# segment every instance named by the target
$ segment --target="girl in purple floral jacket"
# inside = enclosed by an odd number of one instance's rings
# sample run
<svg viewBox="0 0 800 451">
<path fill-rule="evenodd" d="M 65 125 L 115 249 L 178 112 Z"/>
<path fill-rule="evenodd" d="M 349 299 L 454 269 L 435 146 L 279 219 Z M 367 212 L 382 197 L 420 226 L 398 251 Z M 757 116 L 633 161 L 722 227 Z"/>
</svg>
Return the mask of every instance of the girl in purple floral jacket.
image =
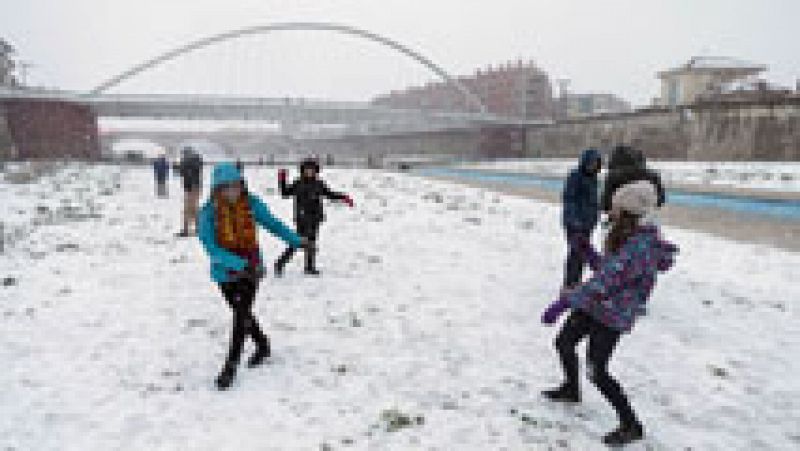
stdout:
<svg viewBox="0 0 800 451">
<path fill-rule="evenodd" d="M 643 220 L 657 205 L 657 192 L 650 182 L 640 181 L 622 187 L 614 194 L 610 216 L 612 225 L 605 244 L 605 256 L 600 256 L 586 239 L 578 243 L 594 272 L 593 277 L 575 288 L 562 293 L 561 297 L 548 307 L 541 318 L 546 325 L 554 324 L 562 313 L 571 308 L 571 312 L 554 342 L 565 374 L 565 382 L 558 388 L 542 392 L 548 399 L 564 402 L 579 402 L 578 359 L 574 349 L 583 338 L 589 337 L 587 361 L 589 378 L 615 409 L 621 425 L 602 439 L 607 445 L 621 445 L 640 439 L 644 436 L 643 428 L 618 382 L 608 373 L 608 364 L 612 353 L 622 334 L 630 332 L 636 319 L 645 313 L 646 303 L 654 287 L 658 274 L 671 268 L 677 247 L 661 238 L 658 228 Z"/>
</svg>

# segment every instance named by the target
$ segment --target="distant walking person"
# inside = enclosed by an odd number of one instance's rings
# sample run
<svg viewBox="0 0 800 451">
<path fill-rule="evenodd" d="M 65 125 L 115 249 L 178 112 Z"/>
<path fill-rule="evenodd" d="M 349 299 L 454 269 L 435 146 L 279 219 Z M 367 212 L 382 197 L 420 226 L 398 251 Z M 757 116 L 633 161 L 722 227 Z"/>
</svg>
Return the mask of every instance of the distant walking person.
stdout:
<svg viewBox="0 0 800 451">
<path fill-rule="evenodd" d="M 201 156 L 194 151 L 189 147 L 183 148 L 182 157 L 177 170 L 181 174 L 184 192 L 183 227 L 177 236 L 186 237 L 191 234 L 190 229 L 193 224 L 196 228 L 196 220 L 202 187 L 202 180 L 203 162 Z"/>
<path fill-rule="evenodd" d="M 262 330 L 252 311 L 252 307 L 258 287 L 264 273 L 262 258 L 257 237 L 257 225 L 261 226 L 294 248 L 309 244 L 271 214 L 267 206 L 256 196 L 248 192 L 240 172 L 233 163 L 223 163 L 215 166 L 212 174 L 211 193 L 199 214 L 198 223 L 198 236 L 211 261 L 211 277 L 219 286 L 224 298 L 233 312 L 233 325 L 230 346 L 224 365 L 216 381 L 217 389 L 224 390 L 229 388 L 235 376 L 245 339 L 249 336 L 255 341 L 256 350 L 247 363 L 249 367 L 259 366 L 271 353 L 269 338 Z"/>
<path fill-rule="evenodd" d="M 630 332 L 636 320 L 646 312 L 646 304 L 656 283 L 658 273 L 667 271 L 672 267 L 678 248 L 662 238 L 658 227 L 647 220 L 648 215 L 656 208 L 658 197 L 654 186 L 645 180 L 620 187 L 613 196 L 610 216 L 611 228 L 606 239 L 603 257 L 594 251 L 589 241 L 580 240 L 579 245 L 595 273 L 589 280 L 564 293 L 544 311 L 541 322 L 549 325 L 555 323 L 560 315 L 571 308 L 571 312 L 557 336 L 555 344 L 564 371 L 564 383 L 557 388 L 542 392 L 547 399 L 560 402 L 580 402 L 578 359 L 575 349 L 579 342 L 588 337 L 587 365 L 589 378 L 615 410 L 620 422 L 618 428 L 604 436 L 603 442 L 608 445 L 623 445 L 644 437 L 644 430 L 621 386 L 608 370 L 608 365 L 615 347 L 623 334 Z"/>
<path fill-rule="evenodd" d="M 318 177 L 320 170 L 319 163 L 314 159 L 305 159 L 300 166 L 300 177 L 290 184 L 286 184 L 287 172 L 282 169 L 278 173 L 280 194 L 285 198 L 294 197 L 294 206 L 295 220 L 298 233 L 303 237 L 309 240 L 311 246 L 305 250 L 305 274 L 316 276 L 320 274 L 316 265 L 317 243 L 320 225 L 325 219 L 322 200 L 325 198 L 346 203 L 352 208 L 354 205 L 352 199 L 348 195 L 330 190 L 326 183 Z M 281 276 L 287 263 L 291 260 L 295 252 L 295 248 L 289 246 L 274 264 L 275 276 Z"/>
<path fill-rule="evenodd" d="M 562 194 L 563 206 L 563 225 L 566 233 L 568 252 L 564 273 L 563 288 L 571 288 L 581 282 L 586 259 L 576 246 L 578 240 L 589 241 L 598 221 L 599 211 L 598 186 L 598 174 L 601 169 L 601 155 L 596 149 L 587 149 L 582 153 L 578 167 L 569 174 Z"/>
<path fill-rule="evenodd" d="M 153 166 L 156 185 L 156 193 L 158 197 L 167 197 L 168 195 L 167 182 L 169 174 L 169 163 L 163 153 L 153 161 Z"/>
</svg>

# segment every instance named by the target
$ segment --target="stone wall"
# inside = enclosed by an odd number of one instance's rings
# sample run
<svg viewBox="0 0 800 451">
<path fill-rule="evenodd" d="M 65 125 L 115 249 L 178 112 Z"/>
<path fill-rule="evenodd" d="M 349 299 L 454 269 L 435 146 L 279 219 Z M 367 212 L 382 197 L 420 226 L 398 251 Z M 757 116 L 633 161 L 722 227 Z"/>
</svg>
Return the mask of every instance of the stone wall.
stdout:
<svg viewBox="0 0 800 451">
<path fill-rule="evenodd" d="M 619 143 L 630 144 L 641 148 L 648 158 L 671 160 L 772 161 L 800 161 L 800 97 L 791 96 L 775 101 L 757 101 L 707 102 L 676 110 L 660 109 L 641 110 L 630 113 L 560 121 L 554 124 L 528 128 L 526 139 L 526 157 L 573 157 L 586 147 L 608 149 Z"/>
<path fill-rule="evenodd" d="M 800 98 L 790 102 L 718 104 L 708 103 L 698 105 L 692 111 L 692 119 L 689 126 L 691 140 L 687 156 L 693 160 L 745 160 L 768 161 L 800 161 Z"/>
<path fill-rule="evenodd" d="M 338 157 L 365 157 L 369 155 L 379 158 L 394 156 L 444 155 L 468 159 L 475 159 L 481 156 L 481 132 L 477 130 L 450 130 L 444 131 L 381 135 L 354 135 L 342 138 L 332 139 L 312 139 L 302 140 L 297 142 L 299 149 L 304 153 L 321 155 L 332 154 Z"/>
</svg>

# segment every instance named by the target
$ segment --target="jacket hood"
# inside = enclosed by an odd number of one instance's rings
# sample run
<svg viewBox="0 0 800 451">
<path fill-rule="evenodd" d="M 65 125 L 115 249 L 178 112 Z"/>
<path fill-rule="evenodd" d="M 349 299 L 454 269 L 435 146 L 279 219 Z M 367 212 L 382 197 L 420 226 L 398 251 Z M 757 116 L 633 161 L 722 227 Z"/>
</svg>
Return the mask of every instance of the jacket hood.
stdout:
<svg viewBox="0 0 800 451">
<path fill-rule="evenodd" d="M 601 155 L 599 151 L 593 148 L 588 149 L 584 150 L 580 158 L 579 165 L 580 170 L 585 173 L 589 165 L 595 162 L 601 162 Z"/>
<path fill-rule="evenodd" d="M 234 163 L 219 163 L 214 166 L 211 179 L 211 189 L 213 190 L 217 188 L 221 185 L 237 182 L 242 182 L 243 179 L 241 174 Z"/>
<path fill-rule="evenodd" d="M 626 167 L 639 168 L 645 168 L 645 158 L 641 151 L 632 147 L 624 145 L 616 146 L 611 154 L 609 161 L 609 169 L 614 169 Z"/>
<path fill-rule="evenodd" d="M 665 272 L 671 269 L 674 265 L 675 257 L 679 252 L 679 247 L 673 243 L 662 238 L 656 226 L 650 225 L 645 225 L 639 230 L 645 239 L 651 243 L 652 255 L 656 262 L 657 269 L 661 272 Z"/>
</svg>

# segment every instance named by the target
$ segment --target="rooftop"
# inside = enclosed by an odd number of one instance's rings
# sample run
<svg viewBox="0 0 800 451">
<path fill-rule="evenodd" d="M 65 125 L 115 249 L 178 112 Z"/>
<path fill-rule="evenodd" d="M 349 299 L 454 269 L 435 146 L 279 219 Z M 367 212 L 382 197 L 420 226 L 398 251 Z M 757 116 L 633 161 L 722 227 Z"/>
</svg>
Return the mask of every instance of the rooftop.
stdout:
<svg viewBox="0 0 800 451">
<path fill-rule="evenodd" d="M 716 56 L 696 56 L 691 58 L 688 62 L 676 68 L 660 72 L 659 75 L 663 75 L 693 71 L 712 70 L 731 70 L 755 74 L 766 70 L 767 66 L 736 58 Z"/>
</svg>

